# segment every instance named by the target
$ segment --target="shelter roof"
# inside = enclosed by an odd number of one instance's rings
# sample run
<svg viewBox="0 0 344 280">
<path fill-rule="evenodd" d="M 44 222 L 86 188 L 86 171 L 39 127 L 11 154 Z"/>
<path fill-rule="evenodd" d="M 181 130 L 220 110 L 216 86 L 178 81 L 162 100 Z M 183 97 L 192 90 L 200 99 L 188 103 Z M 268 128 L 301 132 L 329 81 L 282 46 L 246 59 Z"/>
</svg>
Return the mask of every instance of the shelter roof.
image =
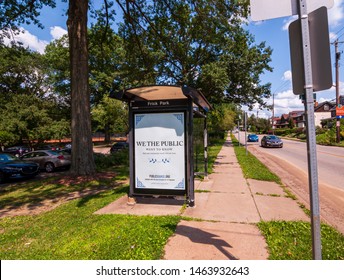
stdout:
<svg viewBox="0 0 344 280">
<path fill-rule="evenodd" d="M 187 86 L 161 85 L 154 85 L 150 86 L 146 86 L 131 88 L 115 94 L 113 97 L 121 100 L 128 101 L 145 101 L 162 100 L 185 99 L 191 98 L 194 104 L 195 104 L 200 108 L 207 112 L 211 109 L 211 105 L 200 91 Z"/>
</svg>

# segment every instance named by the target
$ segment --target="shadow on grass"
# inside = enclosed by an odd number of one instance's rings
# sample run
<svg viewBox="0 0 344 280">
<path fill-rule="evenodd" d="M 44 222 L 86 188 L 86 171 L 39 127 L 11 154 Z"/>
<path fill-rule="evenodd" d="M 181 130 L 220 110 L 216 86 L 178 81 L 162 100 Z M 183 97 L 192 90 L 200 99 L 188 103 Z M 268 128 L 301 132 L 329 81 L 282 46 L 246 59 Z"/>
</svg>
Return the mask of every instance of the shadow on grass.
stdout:
<svg viewBox="0 0 344 280">
<path fill-rule="evenodd" d="M 95 176 L 87 177 L 82 176 L 78 177 L 73 177 L 67 173 L 48 178 L 38 179 L 27 181 L 17 181 L 11 184 L 7 184 L 1 189 L 0 196 L 0 217 L 7 216 L 13 216 L 15 212 L 21 212 L 21 214 L 31 214 L 32 211 L 39 211 L 39 209 L 48 208 L 63 202 L 78 198 L 85 198 L 107 190 L 116 188 L 126 183 L 122 181 L 126 178 L 123 171 L 119 179 L 117 176 L 117 172 L 99 172 Z"/>
<path fill-rule="evenodd" d="M 96 193 L 98 194 L 90 195 L 83 197 L 78 201 L 77 206 L 78 207 L 80 208 L 86 206 L 86 205 L 90 200 L 102 198 L 104 194 L 105 193 Z M 119 187 L 113 190 L 112 193 L 113 194 L 122 194 L 124 195 L 129 193 L 129 186 L 125 186 L 127 187 Z"/>
</svg>

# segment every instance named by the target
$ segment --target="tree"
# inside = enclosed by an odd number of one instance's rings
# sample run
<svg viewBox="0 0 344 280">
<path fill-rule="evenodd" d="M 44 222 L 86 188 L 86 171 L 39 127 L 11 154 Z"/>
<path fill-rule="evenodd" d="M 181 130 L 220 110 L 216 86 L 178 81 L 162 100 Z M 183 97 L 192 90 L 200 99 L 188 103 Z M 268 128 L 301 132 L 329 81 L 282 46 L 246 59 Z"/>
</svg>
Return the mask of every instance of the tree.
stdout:
<svg viewBox="0 0 344 280">
<path fill-rule="evenodd" d="M 115 114 L 106 109 L 111 108 L 107 105 L 114 104 L 104 97 L 109 96 L 112 91 L 118 91 L 123 89 L 122 74 L 122 66 L 124 63 L 125 52 L 124 52 L 122 39 L 114 33 L 112 29 L 106 28 L 102 16 L 88 31 L 89 53 L 89 71 L 90 99 L 93 119 L 95 119 L 95 112 L 97 112 L 97 128 L 105 131 L 106 141 L 109 141 L 109 134 L 114 131 L 113 125 L 117 120 L 111 120 L 105 115 L 103 119 L 99 117 L 105 112 L 110 116 Z M 71 87 L 70 78 L 69 47 L 68 37 L 66 36 L 50 43 L 46 48 L 44 56 L 47 66 L 47 79 L 53 87 L 53 91 L 58 98 L 59 103 L 64 111 L 70 110 L 70 95 Z M 117 102 L 120 108 L 114 108 L 115 112 L 124 110 L 121 102 Z M 123 111 L 121 116 L 125 115 Z"/>
<path fill-rule="evenodd" d="M 39 53 L 36 53 L 20 46 L 13 46 L 7 47 L 0 44 L 0 95 L 5 96 L 8 101 L 14 94 L 29 94 L 37 96 L 42 96 L 46 93 L 46 89 L 44 87 L 44 78 L 43 71 L 44 67 L 42 57 Z"/>
<path fill-rule="evenodd" d="M 104 95 L 109 96 L 111 92 L 121 90 L 124 88 L 123 73 L 123 65 L 125 65 L 125 51 L 123 47 L 124 44 L 122 39 L 110 28 L 105 29 L 105 28 L 101 21 L 98 22 L 90 28 L 88 33 L 89 43 L 90 89 L 91 87 L 91 99 L 92 105 L 97 105 L 102 100 Z"/>
<path fill-rule="evenodd" d="M 125 23 L 120 27 L 120 34 L 128 46 L 128 60 L 131 66 L 135 66 L 135 75 L 140 78 L 139 83 L 144 84 L 148 81 L 156 83 L 170 83 L 191 86 L 201 90 L 210 101 L 218 103 L 223 101 L 247 105 L 251 108 L 256 102 L 265 107 L 265 100 L 270 94 L 270 84 L 260 85 L 259 77 L 263 72 L 272 70 L 269 66 L 271 51 L 264 43 L 255 46 L 253 36 L 243 29 L 244 20 L 248 15 L 249 1 L 232 1 L 222 0 L 218 1 L 196 0 L 183 1 L 179 0 L 129 1 L 123 1 L 117 0 L 125 15 L 124 19 Z"/>
<path fill-rule="evenodd" d="M 234 102 L 251 106 L 256 102 L 264 106 L 264 99 L 270 96 L 270 84 L 260 85 L 259 75 L 272 69 L 268 66 L 270 59 L 271 49 L 266 47 L 264 43 L 255 46 L 253 37 L 242 28 L 243 20 L 248 16 L 249 0 L 238 1 L 222 0 L 217 1 L 201 0 L 159 0 L 147 1 L 115 0 L 124 13 L 124 22 L 120 29 L 120 34 L 126 44 L 126 61 L 122 68 L 127 74 L 122 80 L 126 87 L 156 83 L 186 84 L 201 90 L 211 102 Z M 92 148 L 90 105 L 89 69 L 88 65 L 87 14 L 89 1 L 69 0 L 68 19 L 67 23 L 68 29 L 71 84 L 72 135 L 73 147 L 71 172 L 77 175 L 93 174 L 95 170 Z M 55 0 L 8 0 L 0 3 L 0 28 L 4 30 L 3 36 L 10 36 L 11 30 L 19 31 L 18 26 L 26 21 L 40 25 L 37 19 L 40 10 L 44 5 L 55 6 Z M 107 10 L 111 5 L 104 0 L 106 18 L 112 14 Z"/>
<path fill-rule="evenodd" d="M 69 0 L 68 19 L 67 23 L 68 29 L 71 75 L 71 93 L 72 115 L 72 161 L 71 172 L 76 175 L 89 175 L 95 173 L 95 167 L 93 155 L 90 108 L 90 96 L 88 80 L 88 58 L 87 31 L 88 7 L 89 1 L 85 0 Z M 19 32 L 19 26 L 24 23 L 33 23 L 41 26 L 37 18 L 43 6 L 48 6 L 55 7 L 55 0 L 39 0 L 35 1 L 29 0 L 5 0 L 0 3 L 0 28 L 3 32 L 1 33 L 0 44 L 3 44 L 3 36 L 10 37 L 12 32 Z"/>
<path fill-rule="evenodd" d="M 53 41 L 46 46 L 44 55 L 43 56 L 45 66 L 44 69 L 46 76 L 46 80 L 47 86 L 53 94 L 52 97 L 54 97 L 58 106 L 58 110 L 60 114 L 65 116 L 69 121 L 71 118 L 71 94 L 70 71 L 69 46 L 68 37 L 69 36 L 65 35 L 59 39 Z"/>
<path fill-rule="evenodd" d="M 41 0 L 37 1 L 33 0 L 2 0 L 0 3 L 0 30 L 3 32 L 0 32 L 0 44 L 3 43 L 4 38 L 6 37 L 9 39 L 11 39 L 15 33 L 16 34 L 20 32 L 19 26 L 22 24 L 28 24 L 32 23 L 37 25 L 42 28 L 42 24 L 39 22 L 38 17 L 43 6 L 55 7 L 56 5 L 54 0 Z"/>
<path fill-rule="evenodd" d="M 71 97 L 72 119 L 71 127 L 72 135 L 72 154 L 71 173 L 77 175 L 91 175 L 95 173 L 95 166 L 93 152 L 90 107 L 89 73 L 88 60 L 87 22 L 88 4 L 88 0 L 69 0 L 68 20 L 67 23 L 68 29 L 69 47 L 71 74 Z"/>
<path fill-rule="evenodd" d="M 111 98 L 105 94 L 102 99 L 92 110 L 92 119 L 97 123 L 96 129 L 105 131 L 105 142 L 110 142 L 110 135 L 114 133 L 124 133 L 128 132 L 129 128 L 128 119 L 128 109 L 126 105 L 122 102 L 118 100 Z"/>
<path fill-rule="evenodd" d="M 14 144 L 18 142 L 28 142 L 31 146 L 36 141 L 40 142 L 57 137 L 65 137 L 69 132 L 69 122 L 63 119 L 58 120 L 54 120 L 50 113 L 55 105 L 51 102 L 40 98 L 31 94 L 16 94 L 0 108 L 1 121 L 0 126 L 0 130 L 2 137 L 1 143 L 9 145 L 10 144 Z M 18 104 L 25 104 L 25 106 L 21 105 Z"/>
<path fill-rule="evenodd" d="M 226 131 L 231 130 L 236 126 L 235 119 L 238 110 L 236 105 L 232 104 L 224 103 L 220 104 L 215 104 L 213 105 L 213 109 L 209 114 L 208 118 L 209 118 L 208 124 L 209 128 L 209 132 L 212 134 L 221 134 Z"/>
</svg>

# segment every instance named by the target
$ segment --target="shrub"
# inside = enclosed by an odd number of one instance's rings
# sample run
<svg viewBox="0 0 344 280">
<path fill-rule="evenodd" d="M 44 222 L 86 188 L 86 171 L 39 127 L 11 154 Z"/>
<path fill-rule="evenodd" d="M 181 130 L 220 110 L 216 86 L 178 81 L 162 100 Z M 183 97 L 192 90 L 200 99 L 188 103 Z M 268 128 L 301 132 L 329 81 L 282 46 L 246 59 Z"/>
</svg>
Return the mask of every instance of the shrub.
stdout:
<svg viewBox="0 0 344 280">
<path fill-rule="evenodd" d="M 97 170 L 103 170 L 114 166 L 123 165 L 129 165 L 128 151 L 127 150 L 123 150 L 118 152 L 114 154 L 107 154 L 95 153 L 94 158 L 95 156 L 95 162 Z"/>
</svg>

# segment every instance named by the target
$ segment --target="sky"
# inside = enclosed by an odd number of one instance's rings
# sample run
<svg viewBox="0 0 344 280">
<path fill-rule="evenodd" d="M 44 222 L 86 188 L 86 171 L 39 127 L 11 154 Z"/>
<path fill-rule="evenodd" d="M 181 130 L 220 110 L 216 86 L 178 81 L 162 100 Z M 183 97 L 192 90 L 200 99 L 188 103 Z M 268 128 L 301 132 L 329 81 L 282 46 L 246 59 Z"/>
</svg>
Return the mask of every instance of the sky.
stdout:
<svg viewBox="0 0 344 280">
<path fill-rule="evenodd" d="M 246 27 L 255 38 L 256 43 L 264 42 L 273 49 L 270 66 L 273 68 L 273 72 L 266 72 L 260 76 L 262 84 L 271 83 L 271 92 L 274 97 L 269 98 L 266 102 L 270 105 L 274 104 L 274 116 L 280 116 L 296 110 L 303 110 L 304 106 L 299 97 L 293 93 L 289 43 L 289 38 L 288 27 L 291 22 L 297 19 L 297 15 L 259 21 L 253 21 L 249 19 Z M 22 26 L 24 32 L 16 39 L 33 50 L 43 53 L 46 45 L 53 40 L 58 38 L 67 33 L 66 20 L 67 3 L 57 0 L 57 6 L 55 9 L 45 8 L 41 13 L 41 21 L 45 28 L 42 30 L 32 25 Z M 330 39 L 330 50 L 332 69 L 333 84 L 335 84 L 335 54 L 333 42 L 338 38 L 339 44 L 339 51 L 343 53 L 344 47 L 344 0 L 334 0 L 334 6 L 328 10 L 328 16 Z M 316 93 L 316 100 L 320 103 L 328 100 L 332 100 L 336 98 L 335 87 L 330 88 L 332 89 L 321 91 Z M 260 110 L 257 105 L 252 111 L 248 111 L 249 115 L 254 114 L 264 118 L 272 118 L 272 110 Z M 344 67 L 340 67 L 340 94 L 344 94 Z M 92 1 L 97 5 L 102 2 L 101 0 Z M 248 110 L 244 106 L 242 110 Z M 289 1 L 287 0 L 277 0 L 280 1 Z M 323 0 L 316 0 L 321 2 Z"/>
</svg>

